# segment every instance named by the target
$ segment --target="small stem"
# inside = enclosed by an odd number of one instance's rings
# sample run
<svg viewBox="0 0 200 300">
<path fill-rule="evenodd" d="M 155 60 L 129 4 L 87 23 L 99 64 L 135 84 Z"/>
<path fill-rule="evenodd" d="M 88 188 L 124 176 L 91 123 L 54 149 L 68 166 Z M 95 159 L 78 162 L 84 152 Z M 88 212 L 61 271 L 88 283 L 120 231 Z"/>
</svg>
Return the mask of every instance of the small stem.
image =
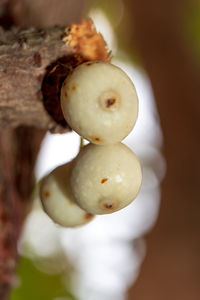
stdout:
<svg viewBox="0 0 200 300">
<path fill-rule="evenodd" d="M 85 147 L 84 146 L 84 140 L 82 136 L 80 136 L 80 143 L 79 150 L 80 152 L 81 148 Z"/>
</svg>

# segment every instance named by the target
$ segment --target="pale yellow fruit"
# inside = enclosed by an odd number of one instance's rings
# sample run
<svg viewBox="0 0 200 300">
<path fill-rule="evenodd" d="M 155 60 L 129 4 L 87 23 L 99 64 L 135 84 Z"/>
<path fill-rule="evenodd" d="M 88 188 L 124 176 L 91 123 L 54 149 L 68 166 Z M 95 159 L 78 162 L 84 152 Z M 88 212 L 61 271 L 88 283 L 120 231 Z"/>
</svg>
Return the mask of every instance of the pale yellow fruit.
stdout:
<svg viewBox="0 0 200 300">
<path fill-rule="evenodd" d="M 93 144 L 88 144 L 87 146 L 83 147 L 79 154 L 75 160 L 71 173 L 70 183 L 73 195 L 77 203 L 85 210 L 93 214 L 105 214 L 114 212 L 123 208 L 132 202 L 138 194 L 142 180 L 142 173 L 140 163 L 136 156 L 128 147 L 121 143 L 115 143 L 117 144 L 100 146 Z"/>
<path fill-rule="evenodd" d="M 80 208 L 74 201 L 71 191 L 69 183 L 69 174 L 71 166 L 71 163 L 69 163 L 58 167 L 54 170 L 42 180 L 40 190 L 40 194 L 42 205 L 44 210 L 53 221 L 58 224 L 64 227 L 73 227 L 82 225 L 91 221 L 94 216 Z"/>
<path fill-rule="evenodd" d="M 137 118 L 138 112 L 138 100 L 135 88 L 129 77 L 119 68 L 111 64 L 103 62 L 86 62 L 75 68 L 63 83 L 61 91 L 61 105 L 64 116 L 71 128 L 86 139 L 93 143 L 102 145 L 115 143 L 123 140 L 130 132 L 133 128 Z"/>
</svg>

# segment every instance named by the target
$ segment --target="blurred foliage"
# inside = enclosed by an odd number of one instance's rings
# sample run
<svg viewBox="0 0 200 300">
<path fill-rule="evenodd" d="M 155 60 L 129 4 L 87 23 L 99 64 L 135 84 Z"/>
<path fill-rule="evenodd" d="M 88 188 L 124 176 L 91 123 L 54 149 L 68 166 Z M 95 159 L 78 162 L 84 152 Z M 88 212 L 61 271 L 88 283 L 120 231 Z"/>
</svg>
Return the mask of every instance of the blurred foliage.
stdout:
<svg viewBox="0 0 200 300">
<path fill-rule="evenodd" d="M 132 60 L 134 64 L 138 65 L 142 68 L 142 63 L 137 47 L 134 47 L 134 31 L 133 29 L 134 23 L 130 16 L 128 9 L 122 0 L 88 0 L 84 14 L 84 17 L 87 17 L 88 12 L 92 9 L 101 9 L 107 17 L 113 28 L 117 38 L 119 48 L 115 57 L 124 60 Z M 183 6 L 182 6 L 184 15 L 183 20 L 182 28 L 184 37 L 185 36 L 189 51 L 193 51 L 193 56 L 196 62 L 200 64 L 200 0 L 193 0 L 191 1 L 183 1 Z"/>
<path fill-rule="evenodd" d="M 84 17 L 87 17 L 87 14 L 90 9 L 101 9 L 106 15 L 114 28 L 115 27 L 120 23 L 121 17 L 123 13 L 123 1 L 119 0 L 108 0 L 110 1 L 102 0 L 88 0 L 87 3 Z"/>
<path fill-rule="evenodd" d="M 142 63 L 139 54 L 138 50 L 134 47 L 133 38 L 134 38 L 131 34 L 131 30 L 129 30 L 130 26 L 133 26 L 133 20 L 131 20 L 128 10 L 128 8 L 124 5 L 123 0 L 88 0 L 83 15 L 85 19 L 88 15 L 88 12 L 92 9 L 101 9 L 105 15 L 108 19 L 112 26 L 115 34 L 117 38 L 118 48 L 115 58 L 125 61 L 129 61 L 131 60 L 137 65 L 142 66 Z"/>
<path fill-rule="evenodd" d="M 49 275 L 42 272 L 37 269 L 34 265 L 32 261 L 27 258 L 22 257 L 20 261 L 17 273 L 20 283 L 18 287 L 14 289 L 11 293 L 10 300 L 52 300 L 56 299 L 61 300 L 77 300 L 70 292 L 66 287 L 63 281 L 62 274 L 53 275 Z"/>
<path fill-rule="evenodd" d="M 190 8 L 189 6 L 186 10 L 184 21 L 184 24 L 186 35 L 187 40 L 190 48 L 193 52 L 195 60 L 200 64 L 200 1 L 191 1 Z"/>
</svg>

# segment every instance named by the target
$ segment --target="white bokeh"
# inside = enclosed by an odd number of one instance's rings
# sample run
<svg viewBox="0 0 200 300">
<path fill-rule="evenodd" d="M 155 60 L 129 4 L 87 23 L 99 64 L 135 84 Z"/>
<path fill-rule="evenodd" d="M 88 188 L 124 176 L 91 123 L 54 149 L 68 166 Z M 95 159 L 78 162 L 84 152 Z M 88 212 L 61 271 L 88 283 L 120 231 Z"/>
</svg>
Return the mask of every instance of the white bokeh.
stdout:
<svg viewBox="0 0 200 300">
<path fill-rule="evenodd" d="M 136 154 L 139 158 L 141 162 L 143 171 L 143 181 L 141 190 L 135 201 L 127 207 L 122 210 L 110 215 L 104 215 L 98 216 L 90 223 L 82 227 L 71 229 L 65 229 L 53 224 L 47 216 L 40 210 L 31 212 L 27 220 L 22 239 L 21 244 L 28 240 L 39 254 L 47 255 L 52 251 L 56 251 L 55 247 L 63 247 L 68 256 L 75 265 L 77 270 L 72 277 L 72 287 L 79 300 L 122 300 L 126 299 L 126 291 L 136 279 L 138 275 L 141 263 L 145 255 L 146 249 L 143 235 L 152 228 L 157 218 L 159 209 L 160 193 L 160 184 L 165 172 L 165 164 L 162 156 L 160 152 L 160 148 L 162 144 L 162 136 L 157 113 L 150 84 L 145 74 L 140 70 L 135 69 L 133 65 L 113 60 L 113 63 L 121 67 L 131 78 L 136 88 L 139 99 L 139 117 L 133 130 L 123 142 L 129 146 Z M 76 133 L 71 132 L 63 135 L 48 133 L 45 138 L 39 155 L 35 171 L 36 176 L 38 180 L 43 176 L 56 167 L 70 160 L 78 154 L 80 138 Z M 101 30 L 108 31 L 107 35 L 111 45 L 115 45 L 115 40 L 112 36 L 113 32 L 108 30 L 109 25 L 104 22 L 105 28 Z"/>
</svg>

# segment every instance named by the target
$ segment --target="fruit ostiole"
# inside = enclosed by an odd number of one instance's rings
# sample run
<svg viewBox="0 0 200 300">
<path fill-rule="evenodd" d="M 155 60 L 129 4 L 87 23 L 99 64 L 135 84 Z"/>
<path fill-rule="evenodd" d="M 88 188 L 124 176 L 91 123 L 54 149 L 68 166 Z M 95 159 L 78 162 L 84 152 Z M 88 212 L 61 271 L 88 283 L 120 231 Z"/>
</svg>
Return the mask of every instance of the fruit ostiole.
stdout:
<svg viewBox="0 0 200 300">
<path fill-rule="evenodd" d="M 109 63 L 97 61 L 92 61 L 83 63 L 76 67 L 64 81 L 61 90 L 61 106 L 63 114 L 67 122 L 71 127 L 75 131 L 90 142 L 101 145 L 119 142 L 127 136 L 134 127 L 138 113 L 138 100 L 135 88 L 129 77 L 119 68 Z"/>
</svg>

